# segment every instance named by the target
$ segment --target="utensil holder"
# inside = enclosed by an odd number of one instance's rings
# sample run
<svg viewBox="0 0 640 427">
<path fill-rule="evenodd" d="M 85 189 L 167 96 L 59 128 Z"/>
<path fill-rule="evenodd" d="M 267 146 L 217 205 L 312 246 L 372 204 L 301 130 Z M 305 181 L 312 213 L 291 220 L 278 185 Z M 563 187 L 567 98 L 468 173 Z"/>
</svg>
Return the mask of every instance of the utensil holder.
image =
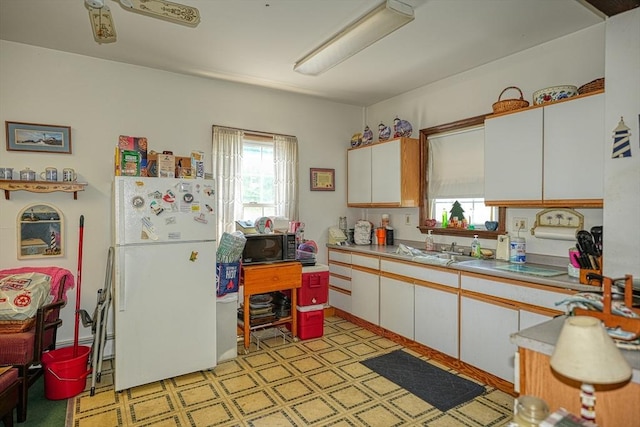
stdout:
<svg viewBox="0 0 640 427">
<path fill-rule="evenodd" d="M 579 280 L 581 284 L 589 285 L 600 286 L 600 283 L 597 282 L 591 283 L 591 281 L 587 279 L 587 275 L 590 274 L 595 274 L 602 275 L 602 268 L 598 269 L 580 269 L 580 271 Z M 602 256 L 601 256 L 597 258 L 598 264 L 598 265 L 602 266 Z"/>
</svg>

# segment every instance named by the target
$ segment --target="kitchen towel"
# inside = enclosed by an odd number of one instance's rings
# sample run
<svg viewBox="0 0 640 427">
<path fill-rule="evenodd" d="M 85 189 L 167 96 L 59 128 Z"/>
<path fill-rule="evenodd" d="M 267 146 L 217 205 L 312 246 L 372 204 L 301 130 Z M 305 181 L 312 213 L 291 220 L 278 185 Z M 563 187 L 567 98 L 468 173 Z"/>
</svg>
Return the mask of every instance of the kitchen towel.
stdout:
<svg viewBox="0 0 640 427">
<path fill-rule="evenodd" d="M 474 398 L 485 392 L 485 388 L 476 383 L 443 370 L 428 362 L 420 359 L 402 350 L 397 350 L 387 354 L 362 361 L 361 363 L 378 374 L 410 392 L 441 411 L 445 412 Z"/>
<path fill-rule="evenodd" d="M 533 229 L 533 233 L 536 238 L 543 239 L 565 240 L 570 241 L 575 241 L 577 228 L 573 227 L 546 226 L 545 226 L 538 226 Z"/>
</svg>

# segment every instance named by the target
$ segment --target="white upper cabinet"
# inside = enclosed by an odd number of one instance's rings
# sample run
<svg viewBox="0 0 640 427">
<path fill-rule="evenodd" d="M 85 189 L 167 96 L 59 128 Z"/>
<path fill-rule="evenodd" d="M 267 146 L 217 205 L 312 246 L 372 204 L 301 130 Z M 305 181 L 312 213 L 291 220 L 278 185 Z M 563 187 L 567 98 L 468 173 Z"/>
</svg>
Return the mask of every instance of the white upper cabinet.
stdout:
<svg viewBox="0 0 640 427">
<path fill-rule="evenodd" d="M 604 141 L 604 93 L 579 97 L 549 105 L 489 118 L 485 122 L 485 201 L 488 205 L 511 206 L 566 206 L 601 207 L 603 195 Z"/>
<path fill-rule="evenodd" d="M 359 207 L 419 207 L 420 199 L 419 189 L 420 185 L 420 152 L 418 139 L 398 138 L 393 140 L 378 143 L 368 146 L 350 149 L 348 153 L 348 206 Z"/>
</svg>

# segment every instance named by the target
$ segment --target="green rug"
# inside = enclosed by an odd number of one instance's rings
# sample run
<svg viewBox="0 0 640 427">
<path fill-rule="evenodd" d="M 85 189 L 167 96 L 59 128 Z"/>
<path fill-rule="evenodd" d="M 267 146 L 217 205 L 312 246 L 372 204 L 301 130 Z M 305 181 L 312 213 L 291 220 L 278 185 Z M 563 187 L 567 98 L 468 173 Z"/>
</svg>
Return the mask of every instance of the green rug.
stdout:
<svg viewBox="0 0 640 427">
<path fill-rule="evenodd" d="M 45 397 L 44 382 L 44 378 L 42 375 L 29 389 L 29 398 L 27 408 L 27 420 L 23 423 L 17 424 L 16 411 L 14 411 L 14 426 L 19 427 L 64 427 L 66 414 L 67 403 L 67 399 L 59 400 L 49 400 Z"/>
</svg>

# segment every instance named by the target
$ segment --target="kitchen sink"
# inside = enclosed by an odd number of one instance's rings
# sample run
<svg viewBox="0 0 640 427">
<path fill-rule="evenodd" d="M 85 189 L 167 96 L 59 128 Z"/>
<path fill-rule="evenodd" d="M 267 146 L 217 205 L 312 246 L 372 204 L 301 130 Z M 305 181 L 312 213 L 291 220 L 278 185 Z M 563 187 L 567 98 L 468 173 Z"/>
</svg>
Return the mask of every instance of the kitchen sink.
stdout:
<svg viewBox="0 0 640 427">
<path fill-rule="evenodd" d="M 474 257 L 456 252 L 439 252 L 423 251 L 424 254 L 430 256 L 435 256 L 442 259 L 449 259 L 455 262 L 469 261 L 479 259 Z"/>
</svg>

